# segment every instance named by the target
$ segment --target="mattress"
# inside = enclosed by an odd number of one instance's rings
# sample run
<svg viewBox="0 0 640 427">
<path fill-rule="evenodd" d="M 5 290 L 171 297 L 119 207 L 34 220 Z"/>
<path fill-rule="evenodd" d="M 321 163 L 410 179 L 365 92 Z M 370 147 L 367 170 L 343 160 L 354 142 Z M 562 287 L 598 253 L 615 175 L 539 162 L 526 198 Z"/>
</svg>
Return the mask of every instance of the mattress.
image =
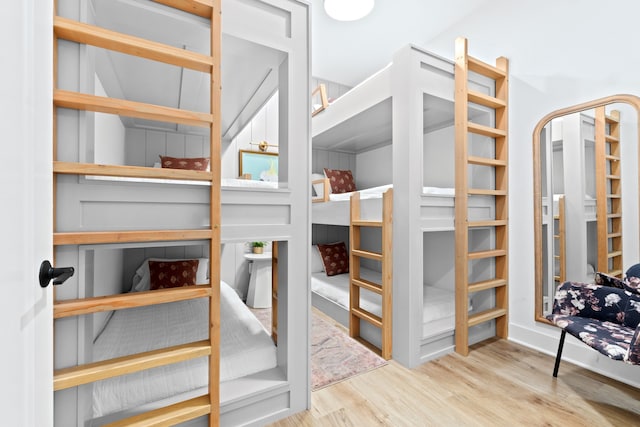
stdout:
<svg viewBox="0 0 640 427">
<path fill-rule="evenodd" d="M 423 289 L 423 337 L 455 329 L 455 292 L 424 284 Z M 331 301 L 348 311 L 349 305 L 349 274 L 328 276 L 323 272 L 312 273 L 311 286 L 313 292 Z M 361 289 L 361 307 L 377 316 L 381 316 L 381 296 L 365 289 Z M 361 266 L 360 271 L 361 278 L 377 283 L 381 283 L 381 273 Z"/>
<path fill-rule="evenodd" d="M 208 298 L 197 299 L 116 311 L 94 344 L 94 360 L 98 361 L 201 340 L 208 339 Z M 96 382 L 93 386 L 93 415 L 97 417 L 163 399 L 181 393 L 206 386 L 208 382 L 208 357 L 195 359 Z M 248 309 L 230 286 L 221 282 L 221 307 L 220 382 L 228 381 L 277 366 L 276 349 L 271 338 L 262 325 Z"/>
</svg>

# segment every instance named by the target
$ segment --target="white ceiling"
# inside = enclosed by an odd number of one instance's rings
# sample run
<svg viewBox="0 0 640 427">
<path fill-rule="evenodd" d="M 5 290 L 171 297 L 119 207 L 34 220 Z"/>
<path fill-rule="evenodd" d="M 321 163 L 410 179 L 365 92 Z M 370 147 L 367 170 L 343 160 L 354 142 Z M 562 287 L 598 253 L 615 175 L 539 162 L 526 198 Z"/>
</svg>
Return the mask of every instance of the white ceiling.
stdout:
<svg viewBox="0 0 640 427">
<path fill-rule="evenodd" d="M 312 76 L 351 86 L 355 86 L 391 61 L 393 53 L 406 44 L 411 43 L 421 46 L 455 23 L 474 12 L 490 0 L 375 0 L 375 7 L 369 15 L 361 20 L 352 22 L 335 21 L 327 16 L 323 8 L 323 0 L 310 0 L 312 7 Z"/>
</svg>

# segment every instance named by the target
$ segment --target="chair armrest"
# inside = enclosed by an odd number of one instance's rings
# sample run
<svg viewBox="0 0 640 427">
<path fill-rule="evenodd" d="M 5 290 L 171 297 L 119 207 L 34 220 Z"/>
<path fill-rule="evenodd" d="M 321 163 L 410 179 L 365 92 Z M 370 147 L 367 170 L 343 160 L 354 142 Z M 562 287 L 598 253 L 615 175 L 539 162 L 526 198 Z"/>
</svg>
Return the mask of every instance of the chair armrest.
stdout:
<svg viewBox="0 0 640 427">
<path fill-rule="evenodd" d="M 555 296 L 552 313 L 552 315 L 569 316 L 575 316 L 622 324 L 625 318 L 625 310 L 628 306 L 629 296 L 624 290 L 605 286 L 575 282 L 565 282 L 558 286 Z"/>
<path fill-rule="evenodd" d="M 636 365 L 640 365 L 640 325 L 638 325 L 632 338 L 630 345 L 629 350 L 624 360 L 625 362 Z"/>
</svg>

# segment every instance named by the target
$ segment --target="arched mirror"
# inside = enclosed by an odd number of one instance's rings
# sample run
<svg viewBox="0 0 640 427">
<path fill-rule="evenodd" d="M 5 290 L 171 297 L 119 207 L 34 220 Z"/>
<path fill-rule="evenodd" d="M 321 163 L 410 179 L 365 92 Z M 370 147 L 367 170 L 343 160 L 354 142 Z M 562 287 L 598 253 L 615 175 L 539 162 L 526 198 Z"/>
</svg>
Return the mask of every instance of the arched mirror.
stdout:
<svg viewBox="0 0 640 427">
<path fill-rule="evenodd" d="M 535 317 L 537 321 L 546 322 L 545 316 L 551 312 L 556 286 L 566 280 L 592 283 L 595 271 L 622 277 L 627 267 L 638 262 L 638 176 L 637 171 L 639 138 L 640 98 L 632 95 L 615 95 L 555 111 L 544 117 L 535 127 L 533 137 L 534 175 L 535 283 Z M 633 254 L 625 254 L 625 239 L 631 239 Z M 628 224 L 634 220 L 633 234 L 623 231 L 623 223 Z M 635 172 L 633 176 L 622 171 L 628 165 Z M 632 203 L 634 210 L 623 210 Z M 627 261 L 625 255 L 631 256 Z"/>
</svg>

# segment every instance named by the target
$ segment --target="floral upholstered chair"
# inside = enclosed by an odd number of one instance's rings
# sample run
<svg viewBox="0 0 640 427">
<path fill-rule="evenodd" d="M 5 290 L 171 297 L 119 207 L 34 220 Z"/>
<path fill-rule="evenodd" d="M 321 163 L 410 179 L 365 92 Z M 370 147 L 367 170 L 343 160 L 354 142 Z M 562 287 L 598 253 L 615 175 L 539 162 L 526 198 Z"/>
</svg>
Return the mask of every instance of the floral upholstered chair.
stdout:
<svg viewBox="0 0 640 427">
<path fill-rule="evenodd" d="M 579 339 L 589 346 L 612 359 L 640 366 L 640 292 L 640 278 L 633 277 L 623 280 L 596 273 L 596 284 L 569 282 L 563 283 L 557 288 L 552 313 L 546 318 L 562 329 L 553 375 L 557 377 L 565 336 L 567 332 Z"/>
</svg>

